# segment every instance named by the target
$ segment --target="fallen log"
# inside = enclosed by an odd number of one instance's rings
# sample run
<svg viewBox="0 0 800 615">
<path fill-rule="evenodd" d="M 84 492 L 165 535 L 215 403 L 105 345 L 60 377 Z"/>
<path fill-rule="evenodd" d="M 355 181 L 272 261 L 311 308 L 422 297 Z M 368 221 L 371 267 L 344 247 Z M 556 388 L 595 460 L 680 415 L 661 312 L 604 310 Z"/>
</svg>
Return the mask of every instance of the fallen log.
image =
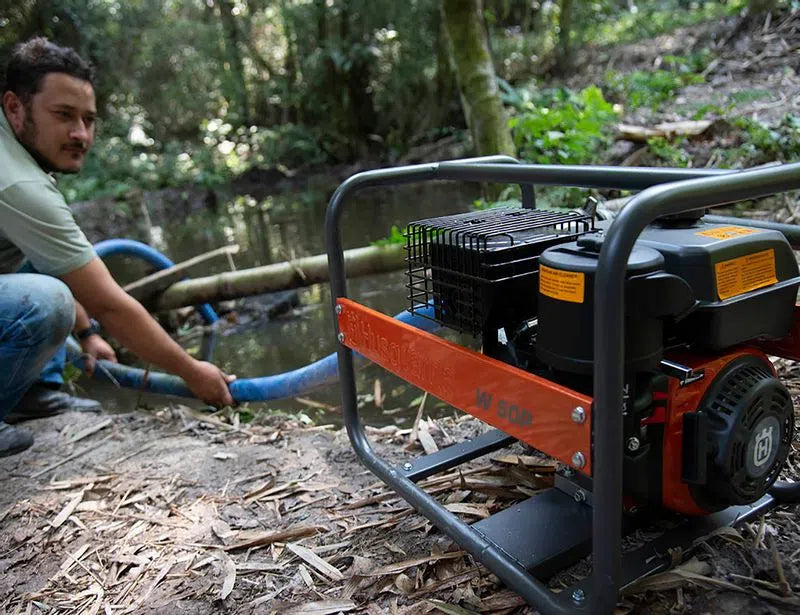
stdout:
<svg viewBox="0 0 800 615">
<path fill-rule="evenodd" d="M 221 256 L 228 256 L 238 253 L 239 245 L 231 245 L 213 250 L 154 273 L 129 284 L 124 287 L 125 291 L 138 300 L 145 302 L 151 297 L 168 288 L 173 284 L 189 274 L 191 270 Z"/>
<path fill-rule="evenodd" d="M 226 300 L 307 286 L 329 281 L 327 256 L 323 254 L 285 262 L 177 282 L 163 292 L 144 303 L 149 309 L 157 311 L 166 310 L 213 301 Z M 405 250 L 403 245 L 393 244 L 386 246 L 371 246 L 344 251 L 345 267 L 348 277 L 355 277 L 399 270 L 405 267 Z"/>
<path fill-rule="evenodd" d="M 635 142 L 646 143 L 650 138 L 661 137 L 670 139 L 676 136 L 697 136 L 706 132 L 715 122 L 711 120 L 687 120 L 675 122 L 666 122 L 658 124 L 653 127 L 649 127 L 626 124 L 618 124 L 617 129 L 619 134 L 619 138 Z"/>
</svg>

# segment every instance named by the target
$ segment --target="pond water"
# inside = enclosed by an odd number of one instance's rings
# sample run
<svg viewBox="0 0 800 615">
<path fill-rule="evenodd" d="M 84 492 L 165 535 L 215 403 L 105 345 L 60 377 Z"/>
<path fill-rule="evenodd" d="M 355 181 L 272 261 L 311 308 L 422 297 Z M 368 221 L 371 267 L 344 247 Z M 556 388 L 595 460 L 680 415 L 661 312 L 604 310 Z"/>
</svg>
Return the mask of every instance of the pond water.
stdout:
<svg viewBox="0 0 800 615">
<path fill-rule="evenodd" d="M 323 225 L 328 200 L 336 185 L 309 185 L 301 191 L 275 194 L 259 200 L 245 194 L 232 197 L 212 211 L 204 210 L 173 220 L 169 213 L 151 215 L 150 242 L 176 263 L 224 245 L 239 244 L 240 252 L 233 257 L 237 269 L 268 264 L 325 252 Z M 260 318 L 222 328 L 215 338 L 212 360 L 228 372 L 244 378 L 280 373 L 306 365 L 335 351 L 329 288 L 325 283 L 298 290 L 300 304 L 289 313 L 271 320 Z M 344 249 L 365 246 L 388 235 L 393 225 L 404 228 L 408 222 L 429 217 L 466 211 L 480 194 L 477 185 L 429 183 L 368 189 L 357 194 L 344 212 L 342 222 Z M 369 424 L 410 423 L 416 413 L 416 404 L 421 392 L 374 365 L 358 373 L 359 394 L 363 394 L 362 414 Z M 349 297 L 392 316 L 408 308 L 403 271 L 348 280 Z M 340 413 L 326 406 L 340 406 L 338 385 L 311 390 L 302 400 L 291 399 L 249 404 L 252 409 L 266 408 L 292 413 L 303 412 L 317 422 L 341 422 Z M 159 406 L 169 399 L 116 388 L 83 378 L 78 382 L 85 392 L 101 400 L 109 410 L 129 408 L 132 403 Z M 121 284 L 145 274 L 141 264 L 131 259 L 114 257 L 106 262 Z M 197 357 L 203 344 L 199 329 L 182 338 L 183 345 Z M 382 409 L 374 405 L 375 379 L 381 380 L 381 389 L 386 398 Z M 448 411 L 432 397 L 426 401 L 426 414 Z M 141 237 L 141 221 L 132 224 L 128 233 L 122 228 L 120 236 Z M 208 268 L 206 274 L 227 270 L 230 266 L 221 260 Z M 270 296 L 261 296 L 258 301 L 269 302 Z"/>
</svg>

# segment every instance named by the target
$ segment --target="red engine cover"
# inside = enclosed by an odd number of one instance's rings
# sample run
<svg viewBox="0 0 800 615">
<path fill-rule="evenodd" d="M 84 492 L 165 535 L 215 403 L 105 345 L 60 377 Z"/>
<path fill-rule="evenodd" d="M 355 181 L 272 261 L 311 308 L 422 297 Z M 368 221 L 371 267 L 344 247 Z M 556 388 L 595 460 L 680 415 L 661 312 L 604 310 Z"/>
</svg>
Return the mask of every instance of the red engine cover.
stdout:
<svg viewBox="0 0 800 615">
<path fill-rule="evenodd" d="M 720 356 L 709 357 L 677 354 L 669 356 L 669 359 L 690 367 L 695 371 L 704 370 L 705 378 L 681 387 L 677 379 L 670 378 L 668 397 L 664 423 L 662 494 L 663 505 L 668 509 L 691 515 L 704 515 L 711 512 L 700 507 L 693 498 L 688 485 L 681 480 L 683 452 L 683 414 L 696 412 L 706 392 L 717 376 L 729 363 L 741 357 L 750 356 L 758 357 L 776 373 L 765 353 L 753 348 L 739 348 Z"/>
</svg>

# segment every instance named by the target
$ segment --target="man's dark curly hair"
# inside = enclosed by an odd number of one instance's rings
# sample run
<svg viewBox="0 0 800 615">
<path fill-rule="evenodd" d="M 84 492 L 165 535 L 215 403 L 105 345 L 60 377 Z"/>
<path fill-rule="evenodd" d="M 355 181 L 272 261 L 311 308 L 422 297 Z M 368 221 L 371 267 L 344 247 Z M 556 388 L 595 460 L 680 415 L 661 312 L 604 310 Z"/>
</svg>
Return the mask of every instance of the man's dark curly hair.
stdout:
<svg viewBox="0 0 800 615">
<path fill-rule="evenodd" d="M 12 91 L 24 102 L 28 102 L 41 88 L 42 81 L 48 73 L 65 73 L 71 76 L 88 82 L 94 86 L 94 71 L 91 65 L 80 57 L 73 49 L 59 46 L 42 37 L 36 37 L 20 44 L 15 47 L 7 66 L 4 91 Z"/>
</svg>

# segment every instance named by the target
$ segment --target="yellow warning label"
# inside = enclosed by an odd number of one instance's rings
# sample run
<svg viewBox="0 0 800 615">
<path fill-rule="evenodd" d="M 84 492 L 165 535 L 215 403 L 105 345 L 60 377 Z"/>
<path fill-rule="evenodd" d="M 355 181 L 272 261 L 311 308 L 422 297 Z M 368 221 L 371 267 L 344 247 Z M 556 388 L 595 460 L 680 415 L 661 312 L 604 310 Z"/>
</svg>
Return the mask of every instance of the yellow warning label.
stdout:
<svg viewBox="0 0 800 615">
<path fill-rule="evenodd" d="M 555 299 L 577 303 L 584 303 L 585 274 L 581 272 L 574 272 L 555 269 L 541 265 L 539 278 L 540 282 L 540 291 L 542 294 Z"/>
<path fill-rule="evenodd" d="M 722 300 L 742 294 L 749 291 L 768 286 L 777 282 L 775 267 L 775 258 L 773 248 L 763 251 L 717 263 L 715 267 L 717 290 L 718 296 Z"/>
<path fill-rule="evenodd" d="M 758 229 L 736 226 L 726 226 L 724 227 L 719 227 L 697 232 L 696 235 L 709 237 L 721 240 L 729 239 L 760 232 L 762 231 Z"/>
</svg>

